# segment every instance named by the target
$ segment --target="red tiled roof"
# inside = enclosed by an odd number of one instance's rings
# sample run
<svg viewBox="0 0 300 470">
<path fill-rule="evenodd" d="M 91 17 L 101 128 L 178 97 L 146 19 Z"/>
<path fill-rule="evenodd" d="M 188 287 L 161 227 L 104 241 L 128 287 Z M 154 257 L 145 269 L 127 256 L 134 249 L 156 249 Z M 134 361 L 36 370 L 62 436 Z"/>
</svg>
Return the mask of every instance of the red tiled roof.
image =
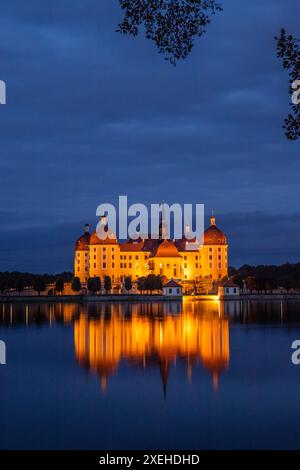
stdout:
<svg viewBox="0 0 300 470">
<path fill-rule="evenodd" d="M 80 251 L 87 250 L 87 245 L 89 245 L 91 236 L 89 232 L 86 232 L 76 241 L 75 248 L 76 251 Z"/>
<path fill-rule="evenodd" d="M 109 237 L 108 235 L 105 239 L 100 239 L 95 231 L 94 231 L 90 237 L 90 245 L 96 245 L 111 244 L 116 245 L 117 243 L 117 241 L 115 237 L 113 239 L 113 236 Z"/>
<path fill-rule="evenodd" d="M 140 239 L 134 240 L 130 239 L 125 242 L 121 244 L 120 245 L 120 250 L 121 252 L 140 251 L 147 251 L 145 248 L 145 244 L 144 240 Z"/>
<path fill-rule="evenodd" d="M 212 244 L 215 245 L 223 244 L 227 244 L 227 238 L 223 232 L 215 225 L 211 225 L 209 228 L 204 231 L 203 244 L 206 245 Z"/>
<path fill-rule="evenodd" d="M 181 257 L 175 245 L 172 241 L 168 240 L 164 240 L 163 242 L 159 244 L 156 250 L 153 254 L 152 256 L 155 257 L 173 257 L 171 258 L 178 257 L 182 258 Z"/>
</svg>

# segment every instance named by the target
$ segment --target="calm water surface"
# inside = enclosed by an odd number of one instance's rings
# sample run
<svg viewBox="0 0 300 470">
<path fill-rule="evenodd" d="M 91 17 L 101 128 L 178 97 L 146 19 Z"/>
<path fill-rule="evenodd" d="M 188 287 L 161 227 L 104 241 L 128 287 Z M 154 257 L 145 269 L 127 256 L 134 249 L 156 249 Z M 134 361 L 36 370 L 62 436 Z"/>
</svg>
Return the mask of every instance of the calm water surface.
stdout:
<svg viewBox="0 0 300 470">
<path fill-rule="evenodd" d="M 0 449 L 138 449 L 205 449 L 300 448 L 300 367 L 291 364 L 291 342 L 300 338 L 300 302 L 184 302 L 133 304 L 0 304 L 0 339 L 5 341 L 7 346 L 7 366 L 0 366 L 0 418 L 1 432 Z"/>
</svg>

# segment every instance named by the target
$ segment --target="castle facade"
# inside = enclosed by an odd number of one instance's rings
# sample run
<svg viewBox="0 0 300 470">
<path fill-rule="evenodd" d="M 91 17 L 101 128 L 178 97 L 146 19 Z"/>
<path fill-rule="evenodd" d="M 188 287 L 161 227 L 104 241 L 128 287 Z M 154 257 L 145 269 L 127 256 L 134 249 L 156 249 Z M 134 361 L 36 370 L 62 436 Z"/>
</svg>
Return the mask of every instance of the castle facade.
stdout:
<svg viewBox="0 0 300 470">
<path fill-rule="evenodd" d="M 74 270 L 74 276 L 79 277 L 82 283 L 86 283 L 88 278 L 98 276 L 103 280 L 105 276 L 110 276 L 113 284 L 122 283 L 126 277 L 130 277 L 135 282 L 138 278 L 152 274 L 163 276 L 167 279 L 174 279 L 180 282 L 196 282 L 201 279 L 208 278 L 215 282 L 227 276 L 228 264 L 228 250 L 227 237 L 216 225 L 216 220 L 213 215 L 210 219 L 210 225 L 204 232 L 203 238 L 200 244 L 193 240 L 189 240 L 184 237 L 178 241 L 164 238 L 164 231 L 160 230 L 159 239 L 141 239 L 134 240 L 130 239 L 120 244 L 115 235 L 107 230 L 107 235 L 106 239 L 100 239 L 95 231 L 91 233 L 89 224 L 85 225 L 85 232 L 75 243 Z M 105 217 L 102 221 L 105 225 Z"/>
</svg>

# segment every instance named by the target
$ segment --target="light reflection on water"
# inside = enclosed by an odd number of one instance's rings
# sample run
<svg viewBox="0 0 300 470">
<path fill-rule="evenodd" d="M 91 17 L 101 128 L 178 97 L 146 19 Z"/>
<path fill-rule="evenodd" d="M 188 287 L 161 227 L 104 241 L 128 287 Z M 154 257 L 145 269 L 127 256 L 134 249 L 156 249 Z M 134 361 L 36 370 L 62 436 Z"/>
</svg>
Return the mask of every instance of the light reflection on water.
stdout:
<svg viewBox="0 0 300 470">
<path fill-rule="evenodd" d="M 199 304 L 195 302 L 186 302 L 183 307 L 181 302 L 125 304 L 46 304 L 2 304 L 2 325 L 19 326 L 25 323 L 27 327 L 33 324 L 53 326 L 62 323 L 74 327 L 74 353 L 78 364 L 86 370 L 100 377 L 102 392 L 106 391 L 108 378 L 118 372 L 119 364 L 124 361 L 133 366 L 145 369 L 157 367 L 159 369 L 165 398 L 170 367 L 180 360 L 185 363 L 187 379 L 191 382 L 193 367 L 201 363 L 205 370 L 212 375 L 214 389 L 218 387 L 219 374 L 227 369 L 229 362 L 229 320 L 224 313 L 224 305 L 219 302 L 203 302 L 201 312 L 199 316 Z"/>
<path fill-rule="evenodd" d="M 0 444 L 0 448 L 160 448 L 294 448 L 299 446 L 294 433 L 300 418 L 297 389 L 300 371 L 290 362 L 290 347 L 292 340 L 300 338 L 300 302 L 247 302 L 185 301 L 153 303 L 112 303 L 66 304 L 60 303 L 0 304 L 0 338 L 7 342 L 7 365 L 0 368 L 0 421 L 5 430 Z"/>
</svg>

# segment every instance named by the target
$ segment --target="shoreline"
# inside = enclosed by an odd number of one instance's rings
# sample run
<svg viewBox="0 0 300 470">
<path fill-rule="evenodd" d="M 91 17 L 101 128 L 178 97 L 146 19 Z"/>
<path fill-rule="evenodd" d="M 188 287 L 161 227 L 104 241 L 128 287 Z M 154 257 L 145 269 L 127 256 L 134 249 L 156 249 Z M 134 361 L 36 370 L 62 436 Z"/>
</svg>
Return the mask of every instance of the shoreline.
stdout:
<svg viewBox="0 0 300 470">
<path fill-rule="evenodd" d="M 99 303 L 106 302 L 129 302 L 162 302 L 190 300 L 195 302 L 208 301 L 218 301 L 222 302 L 233 301 L 279 301 L 300 300 L 300 293 L 295 293 L 291 294 L 242 294 L 238 296 L 230 296 L 219 298 L 217 294 L 190 295 L 176 296 L 172 295 L 168 296 L 157 294 L 123 294 L 101 295 L 62 295 L 50 296 L 46 295 L 36 296 L 26 296 L 22 295 L 18 296 L 14 295 L 6 295 L 0 296 L 0 303 L 15 303 L 19 302 L 36 303 L 84 303 L 95 302 Z"/>
</svg>

